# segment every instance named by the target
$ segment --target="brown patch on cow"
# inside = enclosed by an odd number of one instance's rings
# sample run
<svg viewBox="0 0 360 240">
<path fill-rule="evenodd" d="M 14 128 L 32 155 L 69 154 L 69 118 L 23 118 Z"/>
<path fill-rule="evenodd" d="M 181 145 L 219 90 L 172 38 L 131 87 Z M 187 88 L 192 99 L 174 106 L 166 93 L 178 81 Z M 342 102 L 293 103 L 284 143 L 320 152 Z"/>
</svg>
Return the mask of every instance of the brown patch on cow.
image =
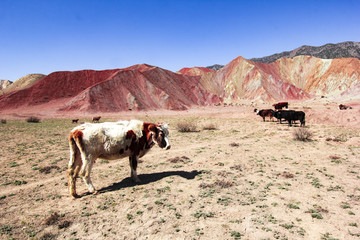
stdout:
<svg viewBox="0 0 360 240">
<path fill-rule="evenodd" d="M 155 125 L 153 124 L 152 124 L 148 126 L 148 130 L 153 132 L 157 132 L 157 129 Z"/>
<path fill-rule="evenodd" d="M 77 138 L 81 139 L 83 136 L 83 132 L 81 130 L 78 129 L 74 130 L 72 133 L 71 131 L 70 138 Z"/>
<path fill-rule="evenodd" d="M 135 140 L 136 139 L 136 135 L 133 130 L 129 130 L 126 134 L 126 139 L 131 139 Z"/>
</svg>

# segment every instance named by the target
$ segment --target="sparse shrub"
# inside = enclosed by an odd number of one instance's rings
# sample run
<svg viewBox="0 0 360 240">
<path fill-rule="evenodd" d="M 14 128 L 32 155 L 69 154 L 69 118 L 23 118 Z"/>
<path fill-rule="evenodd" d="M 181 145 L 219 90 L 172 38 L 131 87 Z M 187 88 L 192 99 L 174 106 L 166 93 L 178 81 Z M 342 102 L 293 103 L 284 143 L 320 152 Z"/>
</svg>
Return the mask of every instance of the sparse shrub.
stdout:
<svg viewBox="0 0 360 240">
<path fill-rule="evenodd" d="M 236 231 L 232 231 L 231 233 L 231 237 L 235 237 L 233 238 L 235 239 L 238 240 L 236 239 L 241 239 L 242 234 L 240 232 Z"/>
<path fill-rule="evenodd" d="M 190 160 L 187 156 L 183 156 L 181 157 L 177 157 L 171 158 L 166 161 L 168 161 L 172 163 L 177 163 L 181 162 L 182 163 L 186 163 L 190 162 Z"/>
<path fill-rule="evenodd" d="M 230 168 L 230 169 L 239 171 L 243 171 L 243 169 L 241 165 L 235 165 L 231 167 Z"/>
<path fill-rule="evenodd" d="M 52 225 L 58 222 L 60 217 L 60 215 L 56 212 L 55 212 L 52 214 L 44 220 L 44 224 L 47 225 Z"/>
<path fill-rule="evenodd" d="M 338 164 L 342 162 L 341 159 L 342 158 L 336 155 L 332 155 L 328 157 L 331 159 L 331 162 L 336 163 Z"/>
<path fill-rule="evenodd" d="M 50 173 L 52 169 L 59 170 L 60 170 L 60 167 L 56 166 L 45 166 L 47 167 L 43 167 L 38 170 L 42 173 L 48 174 Z"/>
<path fill-rule="evenodd" d="M 206 124 L 203 128 L 203 130 L 216 130 L 217 128 L 215 124 L 213 123 L 210 123 Z"/>
<path fill-rule="evenodd" d="M 303 127 L 299 127 L 301 128 L 296 129 L 293 131 L 293 135 L 295 140 L 304 141 L 310 141 L 313 134 L 307 129 Z"/>
<path fill-rule="evenodd" d="M 197 131 L 197 127 L 195 123 L 191 122 L 179 122 L 177 125 L 177 130 L 180 132 L 195 132 Z"/>
<path fill-rule="evenodd" d="M 56 235 L 51 233 L 46 233 L 39 238 L 41 240 L 51 240 L 56 239 Z"/>
<path fill-rule="evenodd" d="M 233 186 L 234 184 L 232 182 L 221 180 L 216 180 L 214 184 L 220 187 L 221 188 L 228 188 Z"/>
<path fill-rule="evenodd" d="M 288 178 L 294 178 L 294 174 L 290 173 L 291 172 L 284 171 L 282 174 L 283 177 Z"/>
<path fill-rule="evenodd" d="M 37 117 L 32 116 L 26 119 L 26 121 L 30 123 L 39 123 L 40 121 L 41 120 Z"/>
<path fill-rule="evenodd" d="M 27 184 L 27 181 L 23 180 L 15 180 L 13 184 L 16 185 L 20 185 Z"/>
<path fill-rule="evenodd" d="M 11 234 L 11 230 L 12 231 L 14 227 L 10 225 L 2 225 L 0 231 L 0 233 L 5 234 Z"/>
</svg>

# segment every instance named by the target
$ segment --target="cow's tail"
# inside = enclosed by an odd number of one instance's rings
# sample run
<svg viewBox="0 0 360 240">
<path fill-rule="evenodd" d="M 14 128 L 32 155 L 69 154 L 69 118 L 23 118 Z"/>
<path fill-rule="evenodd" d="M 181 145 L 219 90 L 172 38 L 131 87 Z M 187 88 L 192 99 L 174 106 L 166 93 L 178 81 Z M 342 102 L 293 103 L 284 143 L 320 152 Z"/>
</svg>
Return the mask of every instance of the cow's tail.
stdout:
<svg viewBox="0 0 360 240">
<path fill-rule="evenodd" d="M 81 130 L 76 130 L 71 132 L 69 138 L 70 154 L 70 158 L 68 168 L 68 183 L 70 194 L 75 198 L 79 197 L 78 196 L 76 192 L 76 179 L 78 175 L 82 165 L 81 154 L 82 148 L 83 150 L 82 143 L 83 134 Z"/>
<path fill-rule="evenodd" d="M 83 134 L 81 130 L 76 130 L 72 132 L 71 132 L 69 137 L 70 155 L 69 166 L 68 164 L 69 169 L 74 167 L 75 161 L 76 163 L 76 158 L 79 158 L 82 150 L 82 140 Z"/>
</svg>

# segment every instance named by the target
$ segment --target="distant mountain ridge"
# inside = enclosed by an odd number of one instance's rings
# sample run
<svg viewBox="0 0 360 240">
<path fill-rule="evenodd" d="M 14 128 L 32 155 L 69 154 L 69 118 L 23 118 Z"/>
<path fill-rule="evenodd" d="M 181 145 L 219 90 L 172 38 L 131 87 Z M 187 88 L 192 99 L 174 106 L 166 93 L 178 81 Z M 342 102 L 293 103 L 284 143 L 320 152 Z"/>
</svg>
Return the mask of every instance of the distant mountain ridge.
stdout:
<svg viewBox="0 0 360 240">
<path fill-rule="evenodd" d="M 41 74 L 29 74 L 25 76 L 20 78 L 14 82 L 12 82 L 8 80 L 0 80 L 0 84 L 1 83 L 5 85 L 2 87 L 0 87 L 0 96 L 7 93 L 14 91 L 17 91 L 25 88 L 29 86 L 42 78 L 46 76 L 47 75 Z"/>
<path fill-rule="evenodd" d="M 48 75 L 28 75 L 24 78 L 18 80 L 19 88 L 0 96 L 0 114 L 25 114 L 62 115 L 66 113 L 92 113 L 163 109 L 174 110 L 185 110 L 193 106 L 202 106 L 217 105 L 222 102 L 229 103 L 236 103 L 242 100 L 247 100 L 252 102 L 273 103 L 278 101 L 301 100 L 306 100 L 318 97 L 342 97 L 352 101 L 360 101 L 360 60 L 354 56 L 359 53 L 359 42 L 347 42 L 340 44 L 329 44 L 319 47 L 304 46 L 287 53 L 287 56 L 270 63 L 264 63 L 246 59 L 240 56 L 236 58 L 221 68 L 217 65 L 210 67 L 202 67 L 184 68 L 175 73 L 168 70 L 146 64 L 141 64 L 121 69 L 68 71 L 54 72 Z M 339 56 L 345 52 L 353 54 L 351 58 L 345 58 L 325 59 L 307 55 L 296 55 L 310 50 L 314 54 L 330 54 Z M 17 86 L 15 82 L 5 89 Z"/>
<path fill-rule="evenodd" d="M 271 63 L 281 58 L 292 58 L 296 56 L 303 55 L 313 56 L 318 58 L 325 59 L 348 58 L 356 58 L 360 59 L 360 42 L 355 42 L 350 41 L 346 42 L 343 42 L 335 44 L 327 44 L 319 47 L 313 46 L 309 46 L 305 45 L 291 51 L 287 51 L 260 58 L 255 58 L 249 59 L 256 62 L 265 63 Z"/>
</svg>

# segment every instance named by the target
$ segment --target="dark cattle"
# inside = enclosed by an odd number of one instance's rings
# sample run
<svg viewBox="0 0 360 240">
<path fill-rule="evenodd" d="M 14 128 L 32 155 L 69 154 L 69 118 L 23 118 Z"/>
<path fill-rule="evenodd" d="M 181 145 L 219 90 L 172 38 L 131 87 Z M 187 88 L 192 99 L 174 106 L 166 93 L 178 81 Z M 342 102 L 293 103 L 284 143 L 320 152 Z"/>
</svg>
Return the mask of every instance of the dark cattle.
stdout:
<svg viewBox="0 0 360 240">
<path fill-rule="evenodd" d="M 125 157 L 129 157 L 132 179 L 136 182 L 141 182 L 137 175 L 137 166 L 139 158 L 143 156 L 157 143 L 158 146 L 165 149 L 170 149 L 170 144 L 168 140 L 169 133 L 167 124 L 160 124 L 146 123 L 136 120 L 129 121 L 107 122 L 98 124 L 88 123 L 82 124 L 71 131 L 69 139 L 70 149 L 70 159 L 68 167 L 68 176 L 70 193 L 74 198 L 78 197 L 76 190 L 76 177 L 81 176 L 91 193 L 97 193 L 90 178 L 90 174 L 93 166 L 97 158 L 111 160 L 120 159 Z"/>
<path fill-rule="evenodd" d="M 282 119 L 284 119 L 286 122 L 286 119 L 282 116 L 286 116 L 286 114 L 276 113 L 279 112 L 295 112 L 295 110 L 279 110 L 274 112 L 274 117 L 278 119 L 280 122 L 281 123 L 282 123 Z"/>
<path fill-rule="evenodd" d="M 74 119 L 73 118 L 72 123 L 78 123 L 79 119 Z"/>
<path fill-rule="evenodd" d="M 99 121 L 101 117 L 102 116 L 96 116 L 98 117 L 93 117 L 92 122 L 95 122 L 93 123 L 98 122 L 99 122 Z"/>
<path fill-rule="evenodd" d="M 345 105 L 341 104 L 339 106 L 340 111 L 341 110 L 352 109 L 352 107 L 350 106 Z"/>
<path fill-rule="evenodd" d="M 288 102 L 280 102 L 278 103 L 273 105 L 276 110 L 283 109 L 284 108 L 288 109 Z"/>
<path fill-rule="evenodd" d="M 254 113 L 255 112 L 263 118 L 263 121 L 265 121 L 265 117 L 269 117 L 271 121 L 274 115 L 274 111 L 271 109 L 266 109 L 260 110 L 254 109 Z"/>
<path fill-rule="evenodd" d="M 275 111 L 274 113 L 274 117 L 275 117 L 281 121 L 281 119 L 285 119 L 289 124 L 290 127 L 292 122 L 293 121 L 300 120 L 301 126 L 305 126 L 305 113 L 302 111 L 295 111 L 291 110 L 289 111 Z"/>
</svg>

